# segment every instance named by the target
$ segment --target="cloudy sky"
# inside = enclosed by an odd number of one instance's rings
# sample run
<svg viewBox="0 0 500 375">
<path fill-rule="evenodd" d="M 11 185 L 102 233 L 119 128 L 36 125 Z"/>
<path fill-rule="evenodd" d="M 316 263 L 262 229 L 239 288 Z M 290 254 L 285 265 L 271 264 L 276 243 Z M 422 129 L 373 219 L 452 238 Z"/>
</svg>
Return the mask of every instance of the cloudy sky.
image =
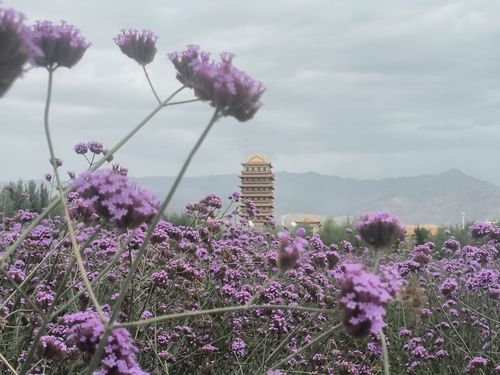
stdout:
<svg viewBox="0 0 500 375">
<path fill-rule="evenodd" d="M 64 20 L 77 26 L 92 44 L 80 63 L 71 70 L 61 69 L 56 73 L 51 124 L 58 156 L 65 160 L 65 168 L 78 171 L 86 166 L 73 152 L 73 145 L 81 141 L 98 140 L 111 147 L 155 107 L 155 101 L 139 66 L 120 52 L 112 39 L 122 28 L 148 28 L 159 35 L 157 57 L 148 69 L 161 96 L 165 97 L 180 86 L 165 54 L 195 43 L 216 55 L 225 51 L 236 53 L 235 65 L 265 84 L 264 106 L 252 121 L 241 123 L 227 117 L 218 123 L 197 155 L 188 175 L 239 173 L 241 163 L 249 153 L 266 153 L 272 161 L 276 171 L 315 172 L 363 179 L 438 173 L 456 167 L 471 175 L 500 185 L 500 1 L 381 0 L 377 1 L 289 0 L 244 1 L 226 0 L 149 0 L 141 5 L 136 1 L 120 0 L 3 0 L 4 5 L 24 12 L 31 23 L 38 19 Z M 38 178 L 50 169 L 42 121 L 47 72 L 39 69 L 28 72 L 0 101 L 1 157 L 0 179 Z M 199 102 L 165 109 L 117 154 L 116 160 L 129 168 L 132 176 L 174 175 L 213 112 L 208 104 Z M 186 91 L 181 98 L 192 99 L 192 93 Z"/>
</svg>

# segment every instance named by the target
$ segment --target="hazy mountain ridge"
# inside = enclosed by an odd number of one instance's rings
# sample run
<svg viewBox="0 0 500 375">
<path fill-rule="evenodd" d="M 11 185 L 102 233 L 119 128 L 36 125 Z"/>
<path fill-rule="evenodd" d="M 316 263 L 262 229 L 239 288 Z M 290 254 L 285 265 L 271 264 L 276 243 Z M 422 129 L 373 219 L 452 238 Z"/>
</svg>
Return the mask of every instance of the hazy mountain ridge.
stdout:
<svg viewBox="0 0 500 375">
<path fill-rule="evenodd" d="M 444 224 L 460 223 L 461 213 L 465 212 L 467 221 L 500 218 L 500 188 L 490 183 L 479 180 L 455 169 L 435 175 L 424 175 L 412 177 L 388 178 L 377 180 L 362 180 L 323 175 L 314 172 L 302 173 L 279 172 L 275 174 L 275 198 L 276 214 L 280 215 L 297 212 L 302 212 L 324 216 L 351 216 L 370 211 L 387 210 L 400 217 L 407 224 L 423 224 L 427 223 Z M 187 177 L 182 181 L 171 205 L 171 211 L 181 211 L 187 202 L 197 201 L 208 193 L 215 193 L 224 198 L 234 191 L 239 191 L 239 176 L 234 175 Z M 174 177 L 145 177 L 136 179 L 138 183 L 163 196 L 173 183 Z"/>
<path fill-rule="evenodd" d="M 461 213 L 465 212 L 467 221 L 500 219 L 500 187 L 470 176 L 458 170 L 454 169 L 435 175 L 424 175 L 412 177 L 387 178 L 376 180 L 362 180 L 324 175 L 313 172 L 301 173 L 281 172 L 275 173 L 275 214 L 306 213 L 322 216 L 354 216 L 362 213 L 380 210 L 386 210 L 398 216 L 407 224 L 452 224 L 461 222 Z M 170 206 L 170 211 L 183 212 L 187 203 L 197 201 L 209 193 L 219 194 L 227 205 L 227 198 L 233 191 L 239 191 L 240 178 L 237 174 L 209 176 L 186 177 L 182 180 Z M 142 177 L 134 179 L 138 184 L 147 188 L 160 196 L 164 196 L 174 182 L 174 177 Z"/>
</svg>

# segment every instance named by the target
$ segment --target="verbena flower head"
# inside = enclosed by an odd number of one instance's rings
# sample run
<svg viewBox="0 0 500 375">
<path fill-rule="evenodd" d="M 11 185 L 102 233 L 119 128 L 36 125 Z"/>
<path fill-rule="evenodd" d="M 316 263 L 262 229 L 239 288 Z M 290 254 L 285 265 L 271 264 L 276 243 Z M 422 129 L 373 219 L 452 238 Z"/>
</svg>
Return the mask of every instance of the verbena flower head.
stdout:
<svg viewBox="0 0 500 375">
<path fill-rule="evenodd" d="M 447 278 L 441 285 L 439 288 L 440 291 L 443 295 L 448 296 L 452 294 L 458 289 L 458 285 L 457 281 L 453 278 Z"/>
<path fill-rule="evenodd" d="M 68 349 L 66 345 L 62 339 L 55 336 L 48 335 L 40 337 L 39 348 L 39 354 L 45 358 L 53 361 L 60 360 L 64 359 L 67 353 Z"/>
<path fill-rule="evenodd" d="M 469 233 L 472 238 L 476 238 L 476 239 L 485 237 L 490 235 L 495 232 L 495 227 L 489 223 L 485 223 L 478 221 L 469 227 Z"/>
<path fill-rule="evenodd" d="M 129 332 L 124 328 L 116 328 L 111 331 L 100 364 L 102 368 L 93 374 L 102 375 L 109 374 L 124 375 L 147 375 L 140 368 L 136 358 L 137 349 Z M 96 314 L 88 311 L 86 312 L 79 312 L 65 316 L 62 319 L 67 326 L 66 334 L 68 342 L 75 344 L 77 348 L 86 353 L 93 355 L 104 332 L 104 326 L 102 322 Z"/>
<path fill-rule="evenodd" d="M 280 232 L 278 236 L 279 240 L 278 265 L 281 272 L 285 272 L 295 266 L 301 254 L 304 250 L 308 243 L 304 238 L 297 236 L 293 241 L 288 232 L 284 231 L 285 232 Z"/>
<path fill-rule="evenodd" d="M 119 228 L 134 228 L 151 220 L 157 212 L 159 205 L 158 199 L 150 192 L 144 189 L 139 188 L 128 179 L 128 177 L 117 173 L 110 169 L 105 169 L 94 172 L 88 171 L 83 173 L 72 182 L 72 188 L 79 194 L 80 198 L 92 205 L 97 213 L 105 219 L 113 221 Z"/>
<path fill-rule="evenodd" d="M 356 337 L 361 337 L 366 336 L 370 333 L 377 334 L 385 325 L 383 318 L 385 315 L 385 306 L 393 298 L 386 288 L 387 282 L 382 282 L 379 277 L 364 270 L 362 264 L 342 264 L 343 273 L 339 277 L 341 292 L 340 305 L 344 311 L 344 325 L 351 336 Z"/>
<path fill-rule="evenodd" d="M 96 154 L 100 154 L 104 152 L 104 148 L 103 144 L 97 141 L 91 141 L 86 144 L 86 145 L 89 151 Z"/>
<path fill-rule="evenodd" d="M 74 146 L 74 151 L 78 154 L 82 155 L 87 153 L 88 152 L 88 148 L 87 144 L 83 143 L 79 143 Z"/>
<path fill-rule="evenodd" d="M 196 45 L 188 45 L 186 51 L 171 53 L 167 55 L 172 62 L 177 71 L 176 77 L 182 84 L 193 89 L 196 81 L 194 67 L 200 64 L 210 64 L 210 54 L 200 50 L 200 47 Z"/>
<path fill-rule="evenodd" d="M 489 362 L 488 359 L 481 357 L 477 356 L 479 357 L 473 357 L 469 362 L 465 370 L 466 370 L 467 373 L 474 373 L 478 372 L 478 370 L 488 365 Z"/>
<path fill-rule="evenodd" d="M 232 116 L 243 122 L 252 118 L 262 105 L 260 98 L 265 90 L 263 84 L 255 80 L 232 65 L 233 54 L 223 53 L 219 62 L 210 61 L 208 53 L 200 52 L 199 46 L 190 45 L 186 51 L 168 55 L 178 72 L 177 77 L 183 84 L 194 89 L 195 95 L 200 99 L 208 102 L 214 107 L 219 109 L 224 116 Z"/>
<path fill-rule="evenodd" d="M 400 222 L 399 219 L 386 212 L 375 212 L 377 213 L 362 215 L 356 223 L 356 227 L 364 241 L 376 248 L 380 248 L 388 246 L 405 233 L 406 229 Z"/>
<path fill-rule="evenodd" d="M 36 65 L 52 69 L 61 66 L 69 68 L 73 67 L 82 57 L 90 44 L 81 34 L 79 30 L 73 26 L 61 21 L 60 26 L 49 21 L 37 21 L 33 28 L 34 33 L 33 40 L 35 44 L 42 51 L 41 55 L 35 57 Z"/>
<path fill-rule="evenodd" d="M 152 62 L 157 51 L 155 44 L 158 38 L 152 31 L 144 30 L 128 29 L 130 30 L 123 30 L 113 39 L 123 53 L 141 65 L 146 65 Z"/>
<path fill-rule="evenodd" d="M 15 80 L 22 74 L 25 64 L 33 58 L 37 51 L 32 41 L 32 31 L 24 24 L 25 16 L 11 9 L 4 9 L 0 8 L 0 97 L 2 97 L 10 87 Z"/>
<path fill-rule="evenodd" d="M 244 209 L 243 216 L 248 217 L 246 218 L 252 219 L 256 216 L 257 212 L 256 206 L 254 202 L 251 199 L 247 198 L 243 200 Z"/>
</svg>

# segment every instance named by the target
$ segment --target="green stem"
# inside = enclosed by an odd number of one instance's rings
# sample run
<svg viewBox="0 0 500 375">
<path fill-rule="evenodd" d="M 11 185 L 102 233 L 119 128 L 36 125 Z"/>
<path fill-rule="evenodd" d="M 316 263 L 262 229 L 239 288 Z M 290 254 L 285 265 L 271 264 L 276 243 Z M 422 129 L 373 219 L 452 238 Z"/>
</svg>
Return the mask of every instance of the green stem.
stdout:
<svg viewBox="0 0 500 375">
<path fill-rule="evenodd" d="M 381 329 L 379 333 L 380 337 L 383 354 L 383 361 L 384 375 L 390 375 L 390 368 L 388 352 L 386 339 L 384 334 Z"/>
<path fill-rule="evenodd" d="M 431 281 L 427 275 L 427 283 L 433 294 L 436 299 L 437 303 L 439 304 L 440 308 L 452 329 L 458 337 L 464 346 L 468 353 L 472 356 L 472 352 L 471 351 L 460 334 L 459 333 L 456 328 L 453 324 L 449 316 L 448 315 L 432 285 Z"/>
<path fill-rule="evenodd" d="M 177 319 L 193 317 L 203 315 L 221 314 L 221 313 L 245 311 L 261 309 L 262 310 L 289 310 L 305 312 L 311 312 L 325 314 L 334 314 L 334 310 L 317 308 L 286 305 L 240 305 L 236 306 L 232 306 L 203 310 L 191 311 L 187 312 L 164 315 L 142 320 L 131 322 L 126 322 L 115 325 L 115 327 L 135 327 L 158 323 L 163 321 Z"/>
<path fill-rule="evenodd" d="M 59 174 L 57 165 L 56 164 L 55 152 L 50 132 L 49 121 L 50 106 L 51 102 L 53 77 L 54 69 L 48 68 L 49 75 L 48 78 L 48 83 L 47 96 L 44 115 L 44 127 L 50 155 L 50 159 L 52 163 L 57 186 L 60 193 L 60 201 L 63 207 L 65 220 L 67 224 L 73 250 L 80 273 L 83 282 L 91 300 L 100 318 L 104 323 L 105 317 L 100 305 L 90 284 L 77 241 L 75 232 L 72 223 Z"/>
<path fill-rule="evenodd" d="M 192 100 L 187 100 L 174 102 L 168 103 L 164 105 L 165 107 L 170 106 L 182 104 L 185 104 L 195 102 L 202 101 L 199 99 L 190 99 Z"/>
<path fill-rule="evenodd" d="M 148 73 L 145 65 L 142 65 L 143 70 L 149 85 L 159 105 L 160 104 L 161 106 L 162 102 L 153 85 Z"/>
<path fill-rule="evenodd" d="M 4 363 L 7 368 L 11 371 L 13 375 L 18 375 L 18 374 L 11 364 L 8 361 L 0 352 L 0 361 Z"/>
<path fill-rule="evenodd" d="M 341 325 L 342 327 L 342 323 L 339 323 L 330 329 L 316 337 L 312 341 L 307 344 L 303 346 L 298 350 L 276 364 L 272 366 L 269 370 L 274 370 L 282 366 L 287 364 L 287 362 L 295 357 L 300 354 L 301 354 L 322 340 L 333 334 L 335 330 L 337 330 Z"/>
<path fill-rule="evenodd" d="M 35 312 L 36 311 L 42 318 L 46 318 L 44 312 L 39 309 L 36 305 L 30 298 L 20 287 L 16 282 L 8 273 L 3 267 L 0 267 L 0 272 L 4 275 L 14 288 L 22 297 L 26 299 L 27 304 L 31 306 Z"/>
<path fill-rule="evenodd" d="M 116 319 L 119 313 L 127 292 L 128 287 L 132 280 L 154 231 L 165 210 L 168 206 L 194 156 L 207 136 L 213 126 L 219 117 L 219 109 L 216 109 L 207 126 L 197 141 L 186 159 L 169 192 L 149 226 L 146 236 L 131 266 L 128 274 L 123 284 L 118 298 L 113 307 L 111 316 L 106 326 L 98 347 L 93 357 L 89 367 L 88 374 L 92 374 L 97 367 L 105 347 L 110 333 L 113 328 L 113 323 Z"/>
</svg>

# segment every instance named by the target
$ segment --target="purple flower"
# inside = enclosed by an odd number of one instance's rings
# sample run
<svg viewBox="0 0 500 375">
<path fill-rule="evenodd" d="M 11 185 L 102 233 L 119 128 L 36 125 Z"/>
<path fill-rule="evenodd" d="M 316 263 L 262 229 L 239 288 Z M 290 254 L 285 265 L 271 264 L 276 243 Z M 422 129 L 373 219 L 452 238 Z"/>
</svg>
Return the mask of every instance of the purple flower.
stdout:
<svg viewBox="0 0 500 375">
<path fill-rule="evenodd" d="M 458 285 L 457 281 L 453 278 L 448 278 L 440 285 L 439 289 L 442 294 L 447 296 L 452 294 L 457 290 L 458 286 Z"/>
<path fill-rule="evenodd" d="M 452 238 L 451 238 L 444 242 L 444 247 L 449 250 L 456 251 L 460 249 L 460 242 Z"/>
<path fill-rule="evenodd" d="M 243 206 L 245 210 L 245 212 L 244 216 L 250 219 L 254 218 L 257 213 L 257 210 L 255 204 L 251 199 L 248 198 L 243 201 Z"/>
<path fill-rule="evenodd" d="M 117 226 L 121 228 L 135 228 L 142 224 L 150 221 L 156 214 L 159 206 L 159 201 L 153 194 L 146 190 L 139 188 L 130 181 L 127 176 L 123 176 L 115 173 L 109 169 L 92 172 L 87 170 L 72 182 L 72 187 L 79 195 L 81 199 L 90 203 L 100 216 L 108 220 L 114 221 Z"/>
<path fill-rule="evenodd" d="M 187 86 L 193 88 L 196 96 L 200 99 L 208 102 L 214 107 L 219 109 L 224 116 L 232 116 L 243 122 L 252 118 L 262 105 L 260 98 L 265 90 L 264 86 L 233 66 L 232 63 L 233 55 L 225 53 L 221 55 L 221 62 L 210 61 L 209 54 L 200 51 L 199 46 L 189 45 L 186 51 L 168 55 L 178 72 L 177 79 Z"/>
<path fill-rule="evenodd" d="M 487 359 L 480 357 L 473 357 L 469 362 L 465 370 L 469 373 L 474 373 L 479 369 L 488 365 L 489 361 Z"/>
<path fill-rule="evenodd" d="M 219 349 L 216 347 L 210 344 L 206 344 L 208 345 L 204 345 L 201 349 L 201 352 L 204 354 L 210 354 L 218 351 Z"/>
<path fill-rule="evenodd" d="M 234 202 L 239 202 L 241 197 L 241 193 L 239 192 L 235 192 L 231 193 L 231 194 L 228 199 Z"/>
<path fill-rule="evenodd" d="M 295 234 L 297 237 L 301 237 L 304 238 L 306 235 L 306 230 L 304 228 L 300 227 L 296 230 Z"/>
<path fill-rule="evenodd" d="M 231 351 L 238 357 L 244 357 L 246 354 L 246 344 L 241 338 L 237 338 L 231 342 Z"/>
<path fill-rule="evenodd" d="M 83 143 L 79 143 L 74 146 L 75 153 L 82 155 L 87 153 L 88 152 L 88 148 L 87 144 Z"/>
<path fill-rule="evenodd" d="M 2 97 L 10 87 L 15 80 L 22 74 L 25 64 L 32 59 L 37 51 L 32 42 L 32 33 L 30 29 L 24 25 L 25 18 L 23 14 L 16 12 L 11 9 L 0 9 L 0 97 Z"/>
<path fill-rule="evenodd" d="M 49 21 L 37 21 L 33 28 L 34 34 L 33 40 L 36 45 L 41 51 L 41 55 L 35 57 L 35 61 L 38 66 L 54 69 L 61 66 L 69 68 L 73 67 L 82 57 L 90 44 L 81 34 L 80 31 L 73 26 L 63 22 L 59 26 Z"/>
<path fill-rule="evenodd" d="M 55 361 L 61 360 L 65 358 L 68 349 L 66 345 L 62 339 L 58 337 L 49 335 L 47 336 L 41 336 L 39 343 L 39 354 L 43 357 L 50 360 Z"/>
<path fill-rule="evenodd" d="M 63 165 L 63 161 L 62 160 L 58 158 L 54 158 L 53 160 L 51 159 L 49 159 L 49 161 L 53 166 L 57 168 L 58 167 L 62 166 Z"/>
<path fill-rule="evenodd" d="M 471 226 L 469 228 L 469 233 L 472 238 L 477 239 L 482 238 L 488 236 L 493 232 L 494 232 L 494 226 L 488 223 L 480 222 L 476 222 Z"/>
<path fill-rule="evenodd" d="M 292 242 L 292 240 L 288 232 L 280 232 L 278 236 L 279 238 L 279 244 L 278 265 L 281 272 L 285 272 L 290 269 L 294 267 L 303 251 L 305 246 L 307 246 L 307 242 L 304 238 L 297 236 Z"/>
<path fill-rule="evenodd" d="M 399 332 L 399 335 L 403 337 L 407 337 L 412 335 L 411 331 L 405 328 L 401 328 Z"/>
<path fill-rule="evenodd" d="M 498 288 L 500 283 L 500 272 L 490 269 L 482 269 L 472 276 L 466 281 L 466 285 L 468 289 L 473 290 L 494 288 Z"/>
<path fill-rule="evenodd" d="M 377 213 L 362 215 L 356 223 L 356 227 L 364 241 L 376 248 L 380 248 L 389 246 L 393 242 L 406 232 L 404 226 L 400 223 L 399 219 L 386 212 L 377 212 Z"/>
<path fill-rule="evenodd" d="M 152 31 L 144 30 L 128 29 L 130 30 L 123 30 L 113 39 L 123 53 L 130 58 L 134 60 L 141 65 L 146 65 L 152 62 L 157 51 L 155 44 L 158 38 Z"/>
<path fill-rule="evenodd" d="M 340 304 L 344 311 L 344 316 L 343 320 L 348 332 L 354 337 L 363 337 L 370 333 L 377 334 L 385 325 L 383 318 L 385 314 L 385 306 L 392 298 L 391 294 L 385 288 L 379 277 L 364 270 L 362 265 L 358 264 L 342 264 L 343 273 L 339 278 L 341 289 L 341 293 Z"/>
<path fill-rule="evenodd" d="M 426 265 L 431 262 L 432 258 L 433 257 L 429 254 L 432 252 L 432 247 L 430 243 L 425 243 L 427 244 L 418 245 L 413 249 L 412 256 L 412 261 L 413 261 L 418 264 L 419 267 L 422 267 Z"/>
<path fill-rule="evenodd" d="M 140 368 L 136 358 L 137 349 L 129 332 L 124 328 L 114 328 L 110 334 L 105 348 L 103 357 L 100 363 L 102 369 L 94 373 L 101 375 L 109 374 L 124 375 L 132 374 L 137 375 L 147 375 Z M 66 334 L 68 342 L 76 345 L 79 350 L 93 355 L 104 332 L 104 325 L 95 313 L 87 311 L 88 312 L 79 312 L 65 316 L 63 320 L 68 327 Z"/>
<path fill-rule="evenodd" d="M 262 105 L 260 98 L 265 90 L 263 84 L 254 80 L 245 73 L 239 70 L 232 65 L 233 54 L 222 54 L 220 63 L 204 64 L 199 64 L 193 67 L 196 75 L 196 82 L 194 88 L 195 95 L 202 100 L 207 100 L 214 107 L 219 109 L 224 116 L 232 116 L 243 122 L 252 118 Z"/>
<path fill-rule="evenodd" d="M 201 64 L 208 64 L 210 59 L 209 53 L 201 51 L 199 46 L 195 45 L 188 45 L 185 51 L 168 54 L 168 57 L 172 62 L 177 71 L 176 78 L 183 84 L 188 87 L 193 88 L 195 84 L 195 77 L 194 66 Z"/>
<path fill-rule="evenodd" d="M 87 145 L 86 145 L 89 151 L 95 154 L 99 154 L 103 153 L 104 149 L 104 145 L 99 142 L 95 141 L 92 141 L 88 142 Z"/>
</svg>

